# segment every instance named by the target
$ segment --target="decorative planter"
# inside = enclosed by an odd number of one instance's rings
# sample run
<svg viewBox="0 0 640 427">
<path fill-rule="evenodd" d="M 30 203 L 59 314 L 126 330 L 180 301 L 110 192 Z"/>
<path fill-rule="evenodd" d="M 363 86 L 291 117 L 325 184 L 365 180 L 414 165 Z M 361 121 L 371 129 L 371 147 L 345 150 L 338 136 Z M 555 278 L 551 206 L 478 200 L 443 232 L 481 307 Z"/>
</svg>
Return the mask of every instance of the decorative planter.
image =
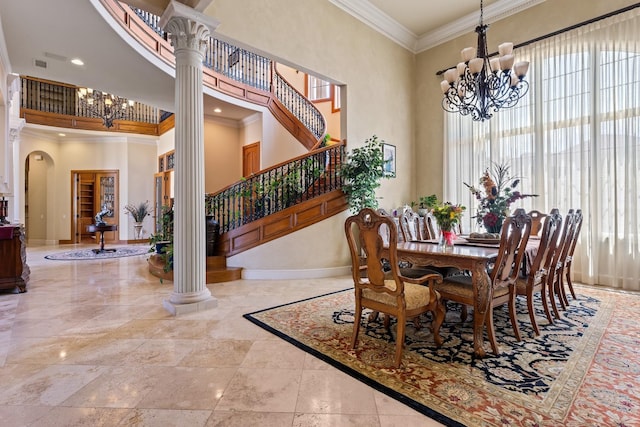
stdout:
<svg viewBox="0 0 640 427">
<path fill-rule="evenodd" d="M 134 229 L 134 236 L 135 240 L 140 240 L 141 238 L 143 222 L 135 222 L 133 227 Z"/>
<path fill-rule="evenodd" d="M 155 243 L 155 249 L 157 254 L 164 254 L 165 247 L 171 243 L 168 241 L 160 241 Z"/>
</svg>

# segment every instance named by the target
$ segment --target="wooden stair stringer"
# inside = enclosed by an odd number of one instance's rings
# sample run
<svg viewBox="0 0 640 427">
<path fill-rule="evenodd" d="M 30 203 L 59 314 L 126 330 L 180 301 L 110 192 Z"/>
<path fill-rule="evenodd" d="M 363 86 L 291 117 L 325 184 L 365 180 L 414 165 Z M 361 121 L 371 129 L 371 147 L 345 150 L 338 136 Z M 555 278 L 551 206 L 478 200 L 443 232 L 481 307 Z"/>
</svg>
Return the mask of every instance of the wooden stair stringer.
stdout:
<svg viewBox="0 0 640 427">
<path fill-rule="evenodd" d="M 282 211 L 254 221 L 222 234 L 218 240 L 216 247 L 216 253 L 225 257 L 232 256 L 265 243 L 287 235 L 337 214 L 347 209 L 348 205 L 344 193 L 338 189 L 314 198 L 303 201 Z"/>
</svg>

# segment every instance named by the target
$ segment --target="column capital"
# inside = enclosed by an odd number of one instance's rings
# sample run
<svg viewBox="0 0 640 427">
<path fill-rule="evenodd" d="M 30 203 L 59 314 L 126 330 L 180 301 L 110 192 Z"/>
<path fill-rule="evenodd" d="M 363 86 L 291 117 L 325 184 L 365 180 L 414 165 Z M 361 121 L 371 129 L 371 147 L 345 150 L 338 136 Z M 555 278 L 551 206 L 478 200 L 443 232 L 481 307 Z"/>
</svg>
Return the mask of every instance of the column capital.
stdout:
<svg viewBox="0 0 640 427">
<path fill-rule="evenodd" d="M 199 51 L 203 53 L 211 33 L 218 27 L 219 21 L 181 3 L 171 0 L 161 18 L 159 23 L 160 27 L 165 28 L 171 39 L 172 46 L 176 49 L 190 49 Z"/>
</svg>

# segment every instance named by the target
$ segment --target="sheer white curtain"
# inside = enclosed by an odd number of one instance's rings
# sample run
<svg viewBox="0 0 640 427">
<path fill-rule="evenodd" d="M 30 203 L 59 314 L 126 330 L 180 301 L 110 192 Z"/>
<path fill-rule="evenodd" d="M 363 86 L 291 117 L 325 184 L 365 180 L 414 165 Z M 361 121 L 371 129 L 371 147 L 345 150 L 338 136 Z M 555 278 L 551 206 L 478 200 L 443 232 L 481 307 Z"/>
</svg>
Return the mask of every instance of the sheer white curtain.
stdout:
<svg viewBox="0 0 640 427">
<path fill-rule="evenodd" d="M 529 94 L 514 108 L 498 112 L 488 121 L 479 123 L 458 114 L 445 113 L 444 198 L 470 207 L 464 226 L 473 230 L 476 226 L 473 219 L 476 202 L 462 182 L 477 185 L 481 173 L 494 162 L 508 162 L 514 174 L 523 178 L 519 186 L 520 192 L 535 193 L 540 197 L 518 201 L 512 207 L 534 208 L 546 212 L 557 207 L 564 216 L 570 208 L 583 210 L 584 222 L 572 268 L 576 281 L 629 290 L 640 290 L 640 8 L 553 37 L 519 49 L 515 53 L 517 58 L 532 61 L 528 79 L 531 85 Z"/>
</svg>

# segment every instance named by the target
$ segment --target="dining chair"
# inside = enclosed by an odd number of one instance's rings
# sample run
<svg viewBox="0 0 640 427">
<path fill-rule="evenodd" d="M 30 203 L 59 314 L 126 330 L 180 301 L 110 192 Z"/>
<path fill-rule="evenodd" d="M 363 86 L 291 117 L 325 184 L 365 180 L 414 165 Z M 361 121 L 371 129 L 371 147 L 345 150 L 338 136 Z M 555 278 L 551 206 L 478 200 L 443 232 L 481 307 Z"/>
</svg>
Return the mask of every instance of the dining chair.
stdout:
<svg viewBox="0 0 640 427">
<path fill-rule="evenodd" d="M 570 292 L 574 300 L 577 299 L 576 296 L 571 278 L 571 267 L 575 250 L 583 222 L 583 215 L 581 209 L 577 209 L 575 213 L 574 223 L 574 227 L 566 257 L 564 261 L 563 273 Z M 562 280 L 559 284 L 564 301 L 567 305 L 569 304 L 563 284 Z"/>
<path fill-rule="evenodd" d="M 436 222 L 435 219 L 431 213 L 426 213 L 428 214 L 423 217 L 423 220 L 425 224 L 425 230 L 428 235 L 428 239 L 437 239 L 438 237 L 434 224 Z"/>
<path fill-rule="evenodd" d="M 408 242 L 418 240 L 422 240 L 422 236 L 420 233 L 420 228 L 419 224 L 420 216 L 412 210 L 404 210 L 401 214 L 399 218 L 400 226 L 404 241 Z"/>
<path fill-rule="evenodd" d="M 403 239 L 407 242 L 421 240 L 437 239 L 437 235 L 420 226 L 420 223 L 423 218 L 413 211 L 405 210 L 401 215 L 399 219 L 402 231 Z M 408 277 L 419 277 L 431 273 L 440 273 L 443 277 L 461 272 L 458 269 L 450 267 L 438 267 L 427 265 L 418 265 L 414 264 L 410 266 L 403 266 L 401 262 L 401 274 Z M 422 234 L 423 230 L 429 232 L 429 238 Z"/>
<path fill-rule="evenodd" d="M 547 288 L 549 299 L 549 305 L 551 306 L 554 316 L 559 319 L 560 315 L 556 301 L 556 297 L 560 304 L 562 309 L 565 310 L 567 305 L 562 296 L 562 279 L 566 261 L 571 245 L 571 240 L 575 229 L 576 215 L 573 209 L 570 209 L 564 219 L 561 232 L 559 236 L 558 241 L 553 253 L 553 257 L 550 265 L 547 277 Z"/>
<path fill-rule="evenodd" d="M 438 294 L 433 288 L 434 284 L 441 283 L 442 277 L 438 274 L 428 274 L 419 278 L 408 278 L 400 274 L 397 252 L 397 232 L 395 223 L 391 218 L 377 214 L 373 209 L 365 208 L 355 215 L 348 217 L 345 223 L 345 231 L 352 260 L 352 268 L 355 296 L 354 327 L 351 344 L 352 348 L 356 349 L 362 318 L 362 310 L 366 308 L 392 316 L 397 319 L 395 362 L 396 367 L 400 367 L 405 337 L 406 321 L 427 312 L 432 311 L 432 321 L 431 325 L 436 345 L 441 347 L 442 341 L 439 332 L 445 313 Z M 380 230 L 383 225 L 388 229 L 388 257 L 391 271 L 385 271 L 382 263 L 385 246 Z M 366 274 L 361 275 L 360 256 L 361 251 L 365 255 L 366 263 L 364 267 Z"/>
<path fill-rule="evenodd" d="M 532 210 L 527 213 L 531 216 L 531 227 L 530 236 L 538 236 L 542 228 L 542 224 L 543 220 L 547 215 L 544 213 L 537 210 Z"/>
<path fill-rule="evenodd" d="M 485 325 L 492 349 L 495 354 L 499 353 L 495 333 L 493 319 L 493 308 L 506 303 L 515 305 L 515 299 L 510 297 L 510 293 L 514 291 L 515 284 L 518 276 L 528 240 L 531 223 L 531 219 L 524 209 L 515 209 L 514 214 L 504 219 L 501 231 L 501 237 L 496 260 L 492 269 L 488 272 L 492 298 L 485 319 Z M 444 301 L 453 301 L 469 306 L 473 306 L 475 297 L 472 282 L 472 277 L 465 275 L 456 275 L 449 277 L 445 277 L 441 284 L 436 283 L 434 287 Z M 509 307 L 510 318 L 516 339 L 521 341 L 517 320 L 515 316 L 515 307 Z"/>
<path fill-rule="evenodd" d="M 562 217 L 558 209 L 553 208 L 549 215 L 543 214 L 546 218 L 542 230 L 536 254 L 526 274 L 520 274 L 517 279 L 514 291 L 510 296 L 515 299 L 517 295 L 525 296 L 530 319 L 535 335 L 539 335 L 540 331 L 536 320 L 534 306 L 534 293 L 540 292 L 542 301 L 542 305 L 546 316 L 550 324 L 554 324 L 547 300 L 546 283 L 547 275 L 553 259 L 554 250 L 561 230 L 562 222 Z M 509 309 L 515 309 L 515 302 L 510 302 Z M 512 317 L 515 317 L 515 313 L 511 313 Z"/>
</svg>

